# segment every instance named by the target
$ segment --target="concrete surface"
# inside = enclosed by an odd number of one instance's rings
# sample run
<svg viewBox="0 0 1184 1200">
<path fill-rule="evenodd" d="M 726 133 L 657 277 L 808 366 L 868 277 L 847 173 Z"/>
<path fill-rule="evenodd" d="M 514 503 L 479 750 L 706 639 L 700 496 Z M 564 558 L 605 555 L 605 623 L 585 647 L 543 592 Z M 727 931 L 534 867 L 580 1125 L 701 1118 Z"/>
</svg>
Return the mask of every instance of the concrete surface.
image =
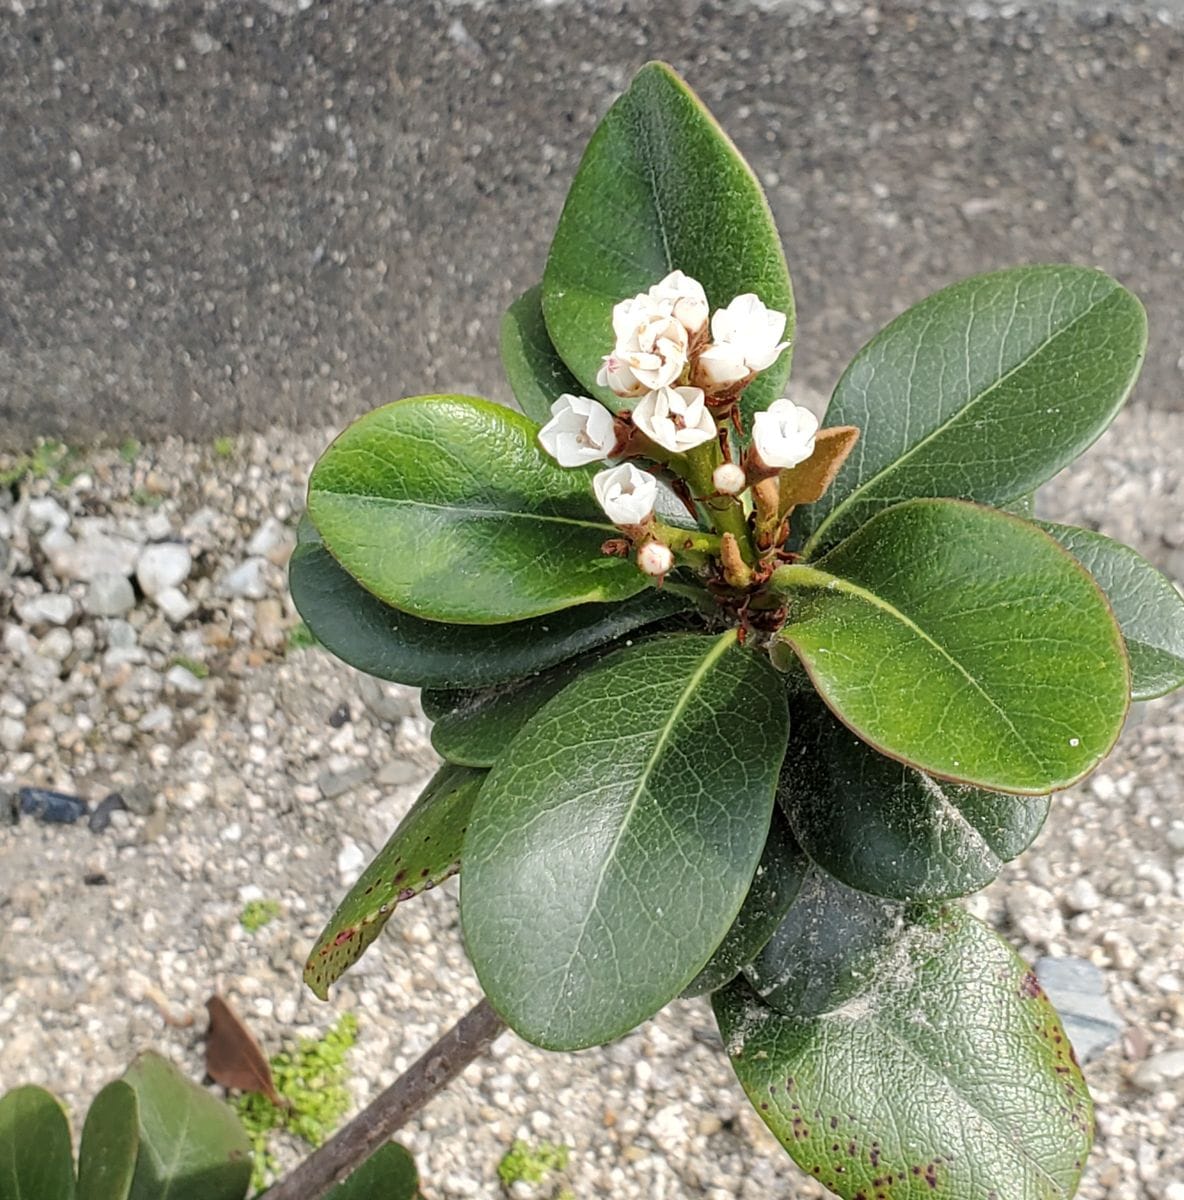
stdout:
<svg viewBox="0 0 1184 1200">
<path fill-rule="evenodd" d="M 177 431 L 202 438 L 265 425 L 333 422 L 407 392 L 462 388 L 504 396 L 494 343 L 500 310 L 538 275 L 569 178 L 593 124 L 636 67 L 651 56 L 670 59 L 704 95 L 765 180 L 789 250 L 800 307 L 798 370 L 809 385 L 826 390 L 858 344 L 903 305 L 964 274 L 1022 261 L 1061 259 L 1102 265 L 1138 291 L 1151 310 L 1152 348 L 1138 395 L 1154 406 L 1179 407 L 1184 393 L 1184 19 L 1174 10 L 910 4 L 687 3 L 336 3 L 7 0 L 0 12 L 0 446 L 45 433 L 79 440 Z"/>
</svg>

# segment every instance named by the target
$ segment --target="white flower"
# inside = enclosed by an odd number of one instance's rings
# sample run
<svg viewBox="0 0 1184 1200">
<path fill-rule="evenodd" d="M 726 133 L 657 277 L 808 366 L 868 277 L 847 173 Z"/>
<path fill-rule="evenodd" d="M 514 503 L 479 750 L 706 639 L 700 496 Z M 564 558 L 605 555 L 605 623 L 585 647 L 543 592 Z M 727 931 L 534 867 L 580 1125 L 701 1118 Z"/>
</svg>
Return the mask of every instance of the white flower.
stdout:
<svg viewBox="0 0 1184 1200">
<path fill-rule="evenodd" d="M 715 392 L 723 391 L 738 383 L 747 380 L 752 373 L 741 350 L 723 342 L 708 345 L 698 357 L 694 374 L 694 382 L 708 391 Z"/>
<path fill-rule="evenodd" d="M 693 336 L 705 327 L 709 313 L 708 299 L 701 283 L 677 269 L 649 289 L 648 295 L 652 300 L 669 302 L 671 313 L 686 329 Z"/>
<path fill-rule="evenodd" d="M 816 433 L 819 427 L 819 420 L 810 410 L 787 399 L 777 399 L 766 410 L 755 414 L 752 425 L 753 448 L 765 467 L 783 469 L 794 467 L 809 458 L 814 453 Z"/>
<path fill-rule="evenodd" d="M 674 557 L 672 552 L 665 544 L 655 541 L 651 541 L 643 544 L 639 549 L 637 555 L 637 565 L 644 574 L 660 579 L 666 575 L 674 566 Z"/>
<path fill-rule="evenodd" d="M 717 436 L 717 429 L 714 419 L 706 406 L 703 390 L 693 387 L 665 387 L 648 393 L 635 407 L 632 414 L 635 426 L 654 443 L 673 453 L 682 453 L 711 440 Z"/>
<path fill-rule="evenodd" d="M 596 382 L 623 396 L 637 396 L 648 390 L 670 385 L 681 375 L 687 363 L 688 349 L 688 333 L 686 327 L 672 314 L 673 304 L 665 300 L 660 301 L 642 294 L 616 304 L 613 310 L 613 326 L 617 341 L 613 352 L 606 356 Z"/>
<path fill-rule="evenodd" d="M 727 307 L 716 311 L 711 320 L 712 335 L 715 345 L 727 345 L 734 354 L 743 360 L 750 373 L 767 369 L 790 343 L 781 340 L 788 319 L 785 314 L 768 309 L 755 294 L 747 293 L 735 297 Z"/>
<path fill-rule="evenodd" d="M 624 463 L 618 466 L 600 471 L 593 479 L 593 487 L 597 500 L 611 521 L 618 526 L 639 526 L 646 522 L 653 513 L 657 496 L 657 481 L 654 476 L 639 469 L 631 463 Z"/>
<path fill-rule="evenodd" d="M 551 405 L 552 418 L 539 430 L 538 439 L 544 449 L 564 467 L 575 467 L 607 459 L 616 441 L 613 416 L 603 405 L 588 397 L 563 394 Z"/>
<path fill-rule="evenodd" d="M 747 483 L 745 471 L 738 465 L 734 463 L 724 463 L 715 468 L 712 479 L 716 491 L 724 495 L 737 495 L 744 491 Z"/>
</svg>

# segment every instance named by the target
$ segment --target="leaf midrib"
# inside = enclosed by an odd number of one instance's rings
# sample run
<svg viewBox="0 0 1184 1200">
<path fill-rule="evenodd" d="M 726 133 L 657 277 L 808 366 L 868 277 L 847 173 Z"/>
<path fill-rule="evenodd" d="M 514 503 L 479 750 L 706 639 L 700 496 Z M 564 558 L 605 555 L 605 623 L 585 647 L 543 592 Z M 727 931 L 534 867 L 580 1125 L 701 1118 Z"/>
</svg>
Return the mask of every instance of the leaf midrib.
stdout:
<svg viewBox="0 0 1184 1200">
<path fill-rule="evenodd" d="M 737 634 L 732 630 L 719 636 L 715 644 L 709 647 L 698 667 L 690 675 L 665 721 L 658 732 L 654 747 L 641 770 L 614 838 L 603 858 L 601 869 L 595 881 L 592 896 L 573 942 L 573 948 L 559 973 L 561 978 L 567 977 L 579 953 L 588 925 L 597 909 L 599 896 L 612 863 L 616 860 L 617 854 L 657 760 L 665 749 L 672 733 L 703 678 L 715 663 L 735 643 Z M 558 1012 L 563 993 L 561 988 L 555 988 L 556 1001 L 551 1014 L 552 1026 Z"/>
<path fill-rule="evenodd" d="M 1117 288 L 1112 287 L 1099 299 L 1093 302 L 1081 313 L 1049 335 L 1026 356 L 982 391 L 978 393 L 952 412 L 950 416 L 902 454 L 862 481 L 832 508 L 804 545 L 802 552 L 806 559 L 815 550 L 823 533 L 847 507 L 860 499 L 880 480 L 891 475 L 909 461 L 911 457 L 990 397 L 992 393 L 1029 365 L 1054 343 L 1114 296 Z"/>
<path fill-rule="evenodd" d="M 801 582 L 800 586 L 821 591 L 837 591 L 844 592 L 886 613 L 914 633 L 950 664 L 971 686 L 1001 719 L 1027 755 L 1031 764 L 1038 770 L 1042 766 L 1018 728 L 1006 712 L 983 687 L 974 675 L 933 637 L 913 620 L 890 602 L 854 582 L 804 564 L 780 568 L 775 576 Z M 782 635 L 791 645 L 796 645 L 792 639 L 793 622 L 784 627 Z"/>
</svg>

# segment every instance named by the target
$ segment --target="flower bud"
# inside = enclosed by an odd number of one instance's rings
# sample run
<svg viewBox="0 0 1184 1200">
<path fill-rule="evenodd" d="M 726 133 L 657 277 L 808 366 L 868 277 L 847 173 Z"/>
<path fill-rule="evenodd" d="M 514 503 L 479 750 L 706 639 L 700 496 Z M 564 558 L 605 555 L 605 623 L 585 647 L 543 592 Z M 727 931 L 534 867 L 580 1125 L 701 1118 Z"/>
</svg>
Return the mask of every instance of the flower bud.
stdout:
<svg viewBox="0 0 1184 1200">
<path fill-rule="evenodd" d="M 635 407 L 632 414 L 635 427 L 653 442 L 672 453 L 682 453 L 710 441 L 717 436 L 717 428 L 713 417 L 706 406 L 703 390 L 692 387 L 664 387 L 647 393 Z"/>
<path fill-rule="evenodd" d="M 709 393 L 723 392 L 734 386 L 747 380 L 752 373 L 739 350 L 725 343 L 714 343 L 707 346 L 697 358 L 693 377 L 695 384 Z"/>
<path fill-rule="evenodd" d="M 749 373 L 766 370 L 790 343 L 781 340 L 787 321 L 786 315 L 767 308 L 755 294 L 747 293 L 734 298 L 727 307 L 716 311 L 711 320 L 712 337 L 716 345 L 726 345 L 743 361 Z"/>
<path fill-rule="evenodd" d="M 657 497 L 657 481 L 653 475 L 639 469 L 631 463 L 624 463 L 618 466 L 601 471 L 593 478 L 593 487 L 597 500 L 610 520 L 619 527 L 634 527 L 642 525 L 653 515 Z"/>
<path fill-rule="evenodd" d="M 588 397 L 563 394 L 551 406 L 552 418 L 539 430 L 538 439 L 543 448 L 564 467 L 576 467 L 607 459 L 613 448 L 616 440 L 613 415 L 602 405 Z"/>
<path fill-rule="evenodd" d="M 639 549 L 637 555 L 637 563 L 640 570 L 645 574 L 660 580 L 674 567 L 674 557 L 672 551 L 663 543 L 656 541 L 650 541 L 643 544 Z"/>
<path fill-rule="evenodd" d="M 718 493 L 725 495 L 738 495 L 745 490 L 747 483 L 746 474 L 742 467 L 734 463 L 723 463 L 713 471 L 713 485 Z"/>
<path fill-rule="evenodd" d="M 702 284 L 677 269 L 649 289 L 648 295 L 652 300 L 669 303 L 671 313 L 685 328 L 690 336 L 699 333 L 707 323 L 710 308 Z"/>
<path fill-rule="evenodd" d="M 767 409 L 754 415 L 752 426 L 752 446 L 759 460 L 767 468 L 785 469 L 793 467 L 809 458 L 814 453 L 816 433 L 819 427 L 819 420 L 810 410 L 787 399 L 777 399 Z"/>
<path fill-rule="evenodd" d="M 598 386 L 608 387 L 619 395 L 632 396 L 673 384 L 686 367 L 689 345 L 687 328 L 672 313 L 673 305 L 668 301 L 657 301 L 644 293 L 615 305 L 612 319 L 616 342 L 613 352 L 605 358 L 597 378 Z"/>
</svg>

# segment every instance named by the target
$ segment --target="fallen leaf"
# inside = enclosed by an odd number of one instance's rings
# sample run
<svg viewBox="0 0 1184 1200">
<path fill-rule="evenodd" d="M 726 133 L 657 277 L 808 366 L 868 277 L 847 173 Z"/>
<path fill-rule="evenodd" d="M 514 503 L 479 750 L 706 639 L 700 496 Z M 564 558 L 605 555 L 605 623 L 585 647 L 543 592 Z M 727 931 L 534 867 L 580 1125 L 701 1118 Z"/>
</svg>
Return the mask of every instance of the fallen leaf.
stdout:
<svg viewBox="0 0 1184 1200">
<path fill-rule="evenodd" d="M 210 1019 L 206 1050 L 206 1068 L 209 1076 L 224 1087 L 245 1092 L 260 1092 L 278 1107 L 287 1107 L 287 1103 L 276 1090 L 269 1062 L 260 1045 L 240 1018 L 223 998 L 215 994 L 206 1001 Z"/>
</svg>

